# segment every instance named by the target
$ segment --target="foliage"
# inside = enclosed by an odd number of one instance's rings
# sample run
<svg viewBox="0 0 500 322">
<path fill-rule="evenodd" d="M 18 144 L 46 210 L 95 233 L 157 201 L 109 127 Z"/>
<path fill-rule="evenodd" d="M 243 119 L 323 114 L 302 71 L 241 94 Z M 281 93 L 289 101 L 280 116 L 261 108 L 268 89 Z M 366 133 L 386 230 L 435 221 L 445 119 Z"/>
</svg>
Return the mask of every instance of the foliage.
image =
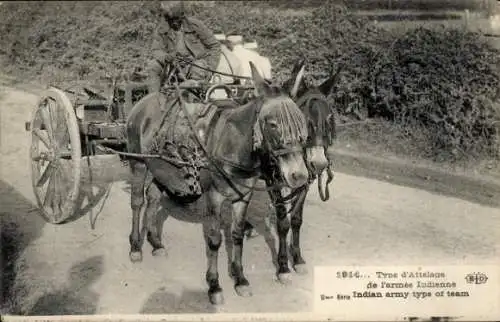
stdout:
<svg viewBox="0 0 500 322">
<path fill-rule="evenodd" d="M 475 10 L 484 9 L 485 5 L 485 0 L 350 0 L 345 2 L 350 8 L 361 10 L 390 9 L 388 10 L 407 10 L 430 11 L 464 10 L 466 9 Z"/>
<path fill-rule="evenodd" d="M 371 88 L 375 97 L 374 102 L 370 107 L 373 113 L 390 115 L 393 121 L 404 126 L 416 126 L 432 132 L 434 138 L 431 142 L 435 151 L 451 153 L 450 157 L 456 158 L 462 156 L 483 154 L 494 155 L 498 153 L 500 132 L 500 108 L 496 102 L 499 94 L 500 85 L 498 65 L 498 52 L 490 48 L 487 43 L 474 33 L 451 29 L 431 30 L 418 28 L 396 40 L 390 49 L 371 72 L 374 81 Z"/>
<path fill-rule="evenodd" d="M 231 1 L 191 2 L 192 13 L 204 21 L 213 31 L 243 35 L 258 42 L 262 54 L 271 59 L 274 74 L 278 80 L 284 80 L 299 57 L 307 57 L 310 82 L 318 82 L 339 66 L 343 66 L 341 76 L 330 97 L 340 115 L 359 118 L 382 117 L 389 119 L 397 128 L 407 128 L 410 135 L 427 134 L 433 156 L 444 153 L 452 159 L 481 155 L 498 156 L 499 142 L 500 112 L 496 103 L 499 84 L 497 65 L 499 55 L 478 34 L 452 29 L 428 30 L 423 28 L 411 30 L 401 36 L 377 27 L 364 18 L 349 11 L 337 1 L 323 1 L 320 7 L 312 1 L 305 1 L 302 11 L 285 8 L 277 2 L 258 1 L 246 2 Z M 98 82 L 119 72 L 127 74 L 144 68 L 157 16 L 155 2 L 83 2 L 40 2 L 35 5 L 18 2 L 6 2 L 0 8 L 0 55 L 5 69 L 17 72 L 37 73 L 39 77 L 66 82 L 73 79 L 94 79 Z"/>
</svg>

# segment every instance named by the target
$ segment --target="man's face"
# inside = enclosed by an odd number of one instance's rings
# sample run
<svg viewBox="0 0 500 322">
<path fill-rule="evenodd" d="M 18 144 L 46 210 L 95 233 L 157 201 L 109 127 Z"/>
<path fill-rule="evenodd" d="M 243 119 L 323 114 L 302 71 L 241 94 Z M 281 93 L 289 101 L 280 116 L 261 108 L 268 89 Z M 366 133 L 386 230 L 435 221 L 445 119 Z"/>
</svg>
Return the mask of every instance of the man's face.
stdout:
<svg viewBox="0 0 500 322">
<path fill-rule="evenodd" d="M 172 29 L 177 31 L 178 30 L 181 28 L 182 22 L 182 18 L 176 17 L 172 18 L 168 17 L 166 17 L 166 19 L 169 25 Z"/>
</svg>

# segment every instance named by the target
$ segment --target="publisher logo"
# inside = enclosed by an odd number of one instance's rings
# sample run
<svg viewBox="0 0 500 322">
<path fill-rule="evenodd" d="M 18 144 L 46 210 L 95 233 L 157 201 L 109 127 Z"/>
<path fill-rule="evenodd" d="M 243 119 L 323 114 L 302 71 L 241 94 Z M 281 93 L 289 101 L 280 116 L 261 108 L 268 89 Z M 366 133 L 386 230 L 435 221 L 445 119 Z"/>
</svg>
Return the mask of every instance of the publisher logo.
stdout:
<svg viewBox="0 0 500 322">
<path fill-rule="evenodd" d="M 467 274 L 465 278 L 466 282 L 470 284 L 485 284 L 488 279 L 488 277 L 483 273 L 469 273 L 471 274 Z"/>
</svg>

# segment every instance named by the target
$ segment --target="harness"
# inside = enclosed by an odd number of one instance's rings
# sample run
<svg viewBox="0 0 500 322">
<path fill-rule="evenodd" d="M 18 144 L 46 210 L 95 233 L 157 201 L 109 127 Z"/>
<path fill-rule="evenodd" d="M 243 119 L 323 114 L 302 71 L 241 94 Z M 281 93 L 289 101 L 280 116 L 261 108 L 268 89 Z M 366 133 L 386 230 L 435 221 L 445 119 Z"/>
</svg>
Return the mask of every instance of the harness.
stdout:
<svg viewBox="0 0 500 322">
<path fill-rule="evenodd" d="M 248 80 L 252 80 L 252 78 L 251 77 L 235 75 L 217 71 L 201 66 L 192 62 L 181 57 L 176 57 L 176 60 L 190 65 L 200 69 L 211 73 L 213 77 L 213 74 L 217 74 L 219 75 L 226 76 L 238 79 Z"/>
<path fill-rule="evenodd" d="M 249 186 L 243 183 L 239 182 L 238 185 L 250 190 L 250 191 L 244 194 L 237 188 L 224 169 L 218 165 L 219 162 L 242 170 L 250 173 L 254 171 L 254 169 L 246 169 L 230 161 L 221 159 L 215 160 L 212 156 L 208 154 L 205 147 L 195 130 L 194 122 L 191 118 L 189 114 L 185 112 L 194 135 L 197 142 L 210 162 L 224 179 L 239 196 L 241 200 L 252 190 L 259 191 L 275 191 L 286 186 L 282 184 L 275 183 L 275 178 L 263 178 L 266 182 L 267 187 L 261 188 L 253 186 Z M 252 80 L 251 77 L 235 75 L 217 71 L 196 64 L 181 57 L 176 57 L 177 60 L 190 65 L 209 72 L 213 75 L 215 74 L 246 80 Z M 279 156 L 294 152 L 304 151 L 302 147 L 290 147 L 274 150 L 268 146 L 269 156 L 272 162 L 276 163 Z M 294 190 L 287 196 L 282 199 L 287 201 L 291 200 L 303 190 L 305 189 L 306 185 L 305 185 Z M 180 100 L 182 100 L 178 86 L 176 86 Z M 258 127 L 259 125 L 261 131 L 263 130 L 259 121 Z M 181 104 L 185 110 L 184 104 L 182 102 Z M 256 113 L 257 115 L 260 111 L 260 108 Z M 266 141 L 264 144 L 268 144 Z"/>
<path fill-rule="evenodd" d="M 250 186 L 240 182 L 235 183 L 239 179 L 233 178 L 225 171 L 221 165 L 228 165 L 232 167 L 237 167 L 249 173 L 255 173 L 255 169 L 245 169 L 235 164 L 221 158 L 216 158 L 210 154 L 208 152 L 203 141 L 199 136 L 196 130 L 195 122 L 186 107 L 186 103 L 182 95 L 181 89 L 176 81 L 174 86 L 177 93 L 177 97 L 175 102 L 179 102 L 186 117 L 194 138 L 197 144 L 203 152 L 210 165 L 201 164 L 199 168 L 204 168 L 211 171 L 210 164 L 214 169 L 224 180 L 239 196 L 239 200 L 243 200 L 247 195 L 253 191 L 274 191 L 287 186 L 283 184 L 275 182 L 274 178 L 263 178 L 266 182 L 267 187 L 261 188 L 254 186 Z M 191 163 L 167 157 L 160 154 L 154 154 L 134 153 L 118 151 L 108 147 L 98 146 L 101 150 L 124 156 L 136 158 L 156 158 L 167 162 L 177 167 L 181 167 L 191 165 Z M 271 149 L 268 142 L 263 142 L 267 147 L 266 151 L 269 157 L 273 162 L 277 161 L 278 157 L 289 153 L 303 151 L 302 147 L 288 147 L 277 149 Z M 178 60 L 213 73 L 241 79 L 247 79 L 251 80 L 252 78 L 219 72 L 197 65 L 192 62 L 177 57 Z M 307 186 L 304 186 L 292 191 L 285 199 L 291 200 Z M 173 73 L 175 68 L 170 70 L 169 77 L 179 78 Z M 250 191 L 244 193 L 237 187 L 240 186 Z M 260 107 L 256 110 L 256 114 L 260 114 Z M 258 121 L 260 130 L 262 131 L 262 124 Z M 164 117 L 168 116 L 166 112 Z"/>
<path fill-rule="evenodd" d="M 229 165 L 229 166 L 238 168 L 249 173 L 255 173 L 255 169 L 248 169 L 222 158 L 216 158 L 209 153 L 198 134 L 195 128 L 195 123 L 190 114 L 187 113 L 183 99 L 179 89 L 176 85 L 179 99 L 187 116 L 189 125 L 194 134 L 195 140 L 204 153 L 209 162 L 230 186 L 239 196 L 241 200 L 253 190 L 258 191 L 272 191 L 286 186 L 283 184 L 272 182 L 275 180 L 265 180 L 269 187 L 261 188 L 247 185 L 241 182 L 235 183 L 239 179 L 231 178 L 230 176 L 223 168 L 220 164 Z M 275 150 L 268 146 L 267 150 L 271 160 L 276 161 L 279 156 L 296 151 L 302 151 L 302 147 L 288 147 Z M 250 190 L 244 194 L 236 185 L 238 185 Z M 293 192 L 288 198 L 292 198 L 299 192 Z M 256 114 L 260 114 L 260 106 L 255 112 Z M 260 122 L 259 122 L 258 126 L 262 129 Z M 264 144 L 268 144 L 266 141 Z"/>
<path fill-rule="evenodd" d="M 309 184 L 317 178 L 318 191 L 320 196 L 320 199 L 324 202 L 329 200 L 330 196 L 329 189 L 329 185 L 334 178 L 333 169 L 333 161 L 329 157 L 327 153 L 326 156 L 328 163 L 326 170 L 327 177 L 324 192 L 321 187 L 323 180 L 323 169 L 317 176 L 311 168 L 310 170 L 309 162 L 307 162 L 307 155 L 308 154 L 304 153 L 304 158 L 309 171 Z M 324 95 L 319 93 L 312 93 L 303 96 L 297 99 L 297 105 L 301 106 L 306 104 L 309 105 L 313 99 L 321 100 L 324 101 Z M 306 145 L 306 148 L 310 148 L 312 146 Z M 325 150 L 327 149 L 327 146 L 324 146 Z"/>
<path fill-rule="evenodd" d="M 227 165 L 251 173 L 256 169 L 245 169 L 240 166 L 228 161 L 220 158 L 216 159 L 210 155 L 198 134 L 195 128 L 195 123 L 190 114 L 187 110 L 181 94 L 181 89 L 175 81 L 175 88 L 177 92 L 177 98 L 186 116 L 189 126 L 193 133 L 197 143 L 204 153 L 208 161 L 227 183 L 239 196 L 239 200 L 244 200 L 244 197 L 253 191 L 277 192 L 286 185 L 275 182 L 277 178 L 260 178 L 265 180 L 267 186 L 262 188 L 246 185 L 240 181 L 236 184 L 250 191 L 244 193 L 237 187 L 234 181 L 239 181 L 235 178 L 231 178 L 220 164 Z M 316 175 L 309 166 L 306 153 L 304 153 L 304 160 L 309 173 L 309 178 L 306 184 L 291 191 L 287 196 L 283 197 L 279 194 L 275 204 L 284 204 L 288 202 L 293 202 L 297 195 L 304 191 L 317 177 L 318 181 L 318 190 L 320 198 L 323 202 L 329 200 L 330 195 L 328 187 L 334 177 L 332 169 L 333 163 L 327 154 L 328 165 L 326 169 L 327 178 L 324 192 L 321 188 L 323 180 L 323 171 Z M 159 154 L 142 154 L 117 151 L 108 147 L 100 147 L 102 150 L 120 155 L 139 158 L 156 158 L 168 162 L 177 167 L 181 167 L 190 165 L 190 163 L 166 157 Z M 217 74 L 234 78 L 248 80 L 252 80 L 251 77 L 242 76 L 220 72 L 198 65 L 181 57 L 176 57 L 177 60 L 209 72 L 212 74 Z M 278 157 L 293 152 L 304 151 L 304 147 L 292 147 L 275 150 L 267 148 L 271 162 L 276 162 Z M 299 106 L 310 103 L 313 99 L 324 100 L 324 96 L 319 93 L 313 93 L 302 96 L 295 102 Z M 169 74 L 177 80 L 176 76 L 173 72 L 175 68 L 172 68 Z M 200 165 L 200 167 L 212 171 L 207 165 Z M 262 131 L 261 124 L 258 125 Z M 260 110 L 256 111 L 257 115 Z"/>
</svg>

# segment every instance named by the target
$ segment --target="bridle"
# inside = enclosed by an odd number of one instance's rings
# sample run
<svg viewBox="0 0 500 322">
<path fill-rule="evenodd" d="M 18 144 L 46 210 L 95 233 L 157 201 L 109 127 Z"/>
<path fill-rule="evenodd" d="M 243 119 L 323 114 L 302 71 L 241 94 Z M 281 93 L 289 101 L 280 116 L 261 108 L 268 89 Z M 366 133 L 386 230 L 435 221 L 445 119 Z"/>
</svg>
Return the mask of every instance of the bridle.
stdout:
<svg viewBox="0 0 500 322">
<path fill-rule="evenodd" d="M 220 164 L 227 164 L 234 167 L 235 165 L 224 160 L 215 158 L 209 154 L 202 140 L 199 136 L 195 127 L 195 123 L 190 114 L 187 110 L 183 99 L 181 90 L 177 84 L 175 84 L 178 99 L 183 109 L 194 137 L 197 143 L 206 157 L 208 161 L 223 178 L 226 182 L 239 196 L 239 200 L 244 200 L 244 197 L 253 191 L 270 191 L 286 187 L 283 183 L 281 171 L 275 171 L 273 176 L 265 178 L 266 184 L 266 188 L 261 188 L 253 186 L 249 186 L 241 182 L 235 183 L 236 179 L 231 177 L 223 168 Z M 291 153 L 303 151 L 303 146 L 298 144 L 291 146 L 285 146 L 277 149 L 273 148 L 263 135 L 262 142 L 263 149 L 259 149 L 258 154 L 267 156 L 270 161 L 270 166 L 275 170 L 280 156 Z M 243 79 L 250 79 L 252 78 L 222 73 L 208 69 L 178 57 L 177 59 L 187 64 L 209 71 L 214 74 L 218 74 Z M 172 78 L 177 79 L 174 73 L 176 69 L 180 72 L 180 66 L 174 64 L 169 73 L 168 80 Z M 300 187 L 287 196 L 287 200 L 294 198 L 300 191 L 302 187 Z M 265 133 L 261 123 L 257 117 L 258 126 L 261 133 Z M 250 190 L 246 193 L 241 192 L 237 185 L 238 185 Z M 262 104 L 258 104 L 255 113 L 260 114 Z M 252 173 L 254 169 L 242 169 Z M 203 167 L 207 169 L 208 167 Z"/>
<path fill-rule="evenodd" d="M 182 97 L 180 88 L 177 85 L 178 96 L 178 100 L 180 100 L 181 105 L 188 120 L 188 123 L 193 133 L 193 135 L 197 143 L 202 150 L 208 161 L 223 178 L 228 184 L 239 196 L 239 200 L 244 200 L 244 197 L 252 191 L 269 191 L 278 189 L 287 186 L 277 181 L 277 179 L 282 177 L 272 177 L 266 178 L 266 183 L 269 185 L 265 188 L 260 188 L 253 186 L 249 186 L 241 182 L 234 182 L 239 180 L 231 177 L 223 168 L 221 164 L 229 165 L 235 168 L 234 164 L 222 159 L 213 157 L 207 150 L 202 140 L 199 136 L 196 130 L 194 121 L 186 109 L 185 104 Z M 302 146 L 285 147 L 278 149 L 272 149 L 267 141 L 263 138 L 264 149 L 260 149 L 259 154 L 264 154 L 270 157 L 270 159 L 277 163 L 278 157 L 285 154 L 291 153 L 295 151 L 302 151 Z M 240 192 L 242 191 L 236 186 L 238 185 L 250 190 L 246 193 Z M 262 106 L 260 103 L 254 113 L 259 114 Z M 251 173 L 255 169 L 242 169 Z M 271 162 L 272 170 L 276 169 Z M 257 120 L 262 131 L 263 130 L 258 119 Z M 281 172 L 278 173 L 282 176 Z M 207 169 L 209 167 L 203 167 Z"/>
<path fill-rule="evenodd" d="M 318 190 L 320 198 L 323 202 L 329 200 L 330 195 L 328 186 L 334 178 L 332 167 L 333 169 L 333 162 L 327 153 L 324 154 L 328 161 L 328 165 L 326 169 L 317 174 L 315 172 L 310 166 L 307 156 L 307 149 L 313 147 L 312 142 L 308 139 L 304 148 L 304 160 L 309 173 L 308 185 L 312 183 L 316 178 L 318 185 Z M 319 100 L 324 102 L 328 105 L 324 95 L 320 93 L 306 93 L 298 98 L 296 102 L 299 107 L 304 106 L 310 106 L 312 100 Z M 326 171 L 327 177 L 324 192 L 321 188 L 323 175 L 323 171 Z M 328 147 L 327 143 L 324 143 L 323 146 L 325 152 L 327 151 Z"/>
<path fill-rule="evenodd" d="M 310 167 L 307 158 L 306 149 L 312 147 L 307 141 L 305 146 L 285 148 L 276 150 L 268 149 L 268 155 L 271 163 L 277 163 L 278 156 L 293 152 L 302 151 L 305 163 L 309 173 L 309 178 L 307 183 L 299 188 L 293 189 L 291 193 L 285 197 L 280 197 L 278 201 L 283 202 L 289 201 L 293 199 L 317 178 L 318 180 L 318 190 L 321 200 L 325 202 L 325 201 L 329 200 L 330 195 L 328 187 L 334 177 L 332 169 L 333 163 L 326 153 L 328 164 L 326 170 L 327 178 L 324 192 L 321 188 L 323 171 L 317 175 L 315 173 Z M 246 188 L 259 191 L 275 191 L 285 185 L 275 183 L 278 181 L 282 181 L 282 174 L 274 172 L 271 177 L 265 178 L 267 186 L 266 188 L 249 187 L 243 184 L 239 184 Z M 212 76 L 215 74 L 232 77 L 237 79 L 252 80 L 251 77 L 240 76 L 216 71 L 196 64 L 180 57 L 176 57 L 177 60 L 184 63 L 206 71 L 210 72 Z M 309 104 L 314 99 L 325 101 L 324 95 L 319 93 L 306 93 L 306 94 L 298 98 L 296 103 L 299 107 L 305 104 Z M 241 196 L 243 195 L 235 186 L 233 189 Z M 327 147 L 325 144 L 324 148 L 326 152 Z M 228 176 L 226 181 L 230 181 Z M 220 173 L 225 177 L 227 175 Z M 273 170 L 277 167 L 273 166 Z M 231 184 L 232 188 L 234 184 Z"/>
<path fill-rule="evenodd" d="M 269 142 L 265 141 L 264 140 L 263 144 L 267 148 L 260 150 L 265 152 L 261 154 L 261 164 L 263 163 L 269 166 L 269 171 L 263 174 L 263 178 L 266 182 L 267 188 L 261 190 L 267 191 L 271 191 L 286 187 L 286 186 L 277 184 L 277 182 L 283 182 L 284 180 L 283 174 L 281 171 L 277 171 L 279 162 L 279 157 L 284 155 L 289 154 L 296 152 L 303 152 L 304 148 L 302 144 L 295 144 L 281 147 L 277 149 L 272 148 Z M 290 200 L 294 198 L 305 186 L 305 185 L 293 190 L 286 198 L 286 200 Z M 263 131 L 262 127 L 260 131 Z"/>
</svg>

